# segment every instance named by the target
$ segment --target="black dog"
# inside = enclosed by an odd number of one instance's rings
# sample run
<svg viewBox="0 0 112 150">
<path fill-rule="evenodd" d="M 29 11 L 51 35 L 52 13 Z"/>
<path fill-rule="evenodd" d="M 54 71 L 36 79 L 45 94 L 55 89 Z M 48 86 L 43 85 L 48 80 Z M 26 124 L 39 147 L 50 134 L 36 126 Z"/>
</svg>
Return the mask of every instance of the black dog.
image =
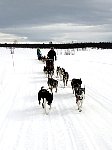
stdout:
<svg viewBox="0 0 112 150">
<path fill-rule="evenodd" d="M 73 91 L 73 95 L 74 93 L 76 88 L 81 87 L 82 82 L 81 78 L 79 79 L 77 79 L 73 78 L 71 82 L 72 89 Z"/>
<path fill-rule="evenodd" d="M 74 89 L 76 90 L 75 91 L 76 103 L 78 107 L 79 112 L 83 111 L 82 110 L 82 107 L 83 101 L 85 98 L 85 86 L 84 88 L 78 87 Z"/>
<path fill-rule="evenodd" d="M 38 93 L 38 96 L 39 106 L 40 104 L 41 99 L 43 99 L 42 107 L 44 108 L 44 99 L 47 99 L 45 100 L 49 103 L 48 104 L 50 107 L 51 109 L 51 105 L 53 100 L 53 93 L 50 93 L 46 88 L 45 90 L 42 86 L 41 89 Z"/>
<path fill-rule="evenodd" d="M 47 82 L 49 87 L 52 93 L 53 88 L 57 88 L 56 89 L 55 93 L 56 91 L 57 93 L 58 81 L 52 78 L 48 78 L 48 82 Z"/>
<path fill-rule="evenodd" d="M 68 82 L 69 76 L 68 72 L 64 71 L 66 72 L 63 72 L 63 78 L 64 88 L 66 84 L 66 87 Z"/>
</svg>

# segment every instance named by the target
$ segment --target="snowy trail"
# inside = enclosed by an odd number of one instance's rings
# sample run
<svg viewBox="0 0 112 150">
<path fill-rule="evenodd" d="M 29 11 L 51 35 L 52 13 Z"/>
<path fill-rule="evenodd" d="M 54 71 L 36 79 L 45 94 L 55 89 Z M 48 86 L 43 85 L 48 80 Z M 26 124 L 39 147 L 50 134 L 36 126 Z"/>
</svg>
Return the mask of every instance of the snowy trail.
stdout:
<svg viewBox="0 0 112 150">
<path fill-rule="evenodd" d="M 49 115 L 45 115 L 44 111 L 38 103 L 37 98 L 37 94 L 41 86 L 47 86 L 47 80 L 46 76 L 43 72 L 43 66 L 46 65 L 36 59 L 36 50 L 22 50 L 15 50 L 14 59 L 14 68 L 12 64 L 12 59 L 7 50 L 5 53 L 1 52 L 1 56 L 0 65 L 2 69 L 0 74 L 1 80 L 0 79 L 1 84 L 0 97 L 0 149 L 3 150 L 58 150 L 112 150 L 112 127 L 112 112 L 111 108 L 112 100 L 111 92 L 112 82 L 111 76 L 112 74 L 111 67 L 112 62 L 111 58 L 112 52 L 108 50 L 108 56 L 106 52 L 99 51 L 92 52 L 94 51 L 77 52 L 75 56 L 64 56 L 59 55 L 56 63 L 55 61 L 55 65 L 65 65 L 65 69 L 70 73 L 70 77 L 69 82 L 67 87 L 63 88 L 63 84 L 60 80 L 57 94 L 54 91 L 54 99 L 51 110 Z M 70 80 L 74 77 L 82 77 L 82 79 L 86 88 L 86 94 L 81 114 L 77 109 L 75 102 L 75 98 L 70 85 Z M 72 61 L 66 62 L 66 58 L 67 58 Z M 82 69 L 79 68 L 83 65 Z M 62 58 L 64 62 L 62 64 Z"/>
</svg>

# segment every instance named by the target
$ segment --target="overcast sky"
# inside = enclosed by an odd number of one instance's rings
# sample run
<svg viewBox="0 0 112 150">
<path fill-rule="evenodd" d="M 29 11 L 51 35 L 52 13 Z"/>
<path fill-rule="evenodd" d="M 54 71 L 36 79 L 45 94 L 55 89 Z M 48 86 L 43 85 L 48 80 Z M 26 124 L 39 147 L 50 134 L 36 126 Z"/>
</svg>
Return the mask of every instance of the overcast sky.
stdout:
<svg viewBox="0 0 112 150">
<path fill-rule="evenodd" d="M 16 40 L 19 42 L 47 42 L 51 41 L 56 42 L 87 42 L 91 41 L 92 42 L 107 41 L 111 42 L 112 40 L 112 0 L 0 0 L 0 42 L 14 42 L 12 41 Z"/>
</svg>

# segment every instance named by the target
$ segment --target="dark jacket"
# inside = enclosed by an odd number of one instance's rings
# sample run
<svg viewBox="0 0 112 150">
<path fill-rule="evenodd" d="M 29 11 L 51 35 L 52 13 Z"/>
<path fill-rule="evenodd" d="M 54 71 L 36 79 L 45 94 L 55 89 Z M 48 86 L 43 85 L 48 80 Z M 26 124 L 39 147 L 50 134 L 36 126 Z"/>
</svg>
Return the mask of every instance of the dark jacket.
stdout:
<svg viewBox="0 0 112 150">
<path fill-rule="evenodd" d="M 37 51 L 37 55 L 39 60 L 41 59 L 42 55 L 40 49 L 38 47 Z"/>
<path fill-rule="evenodd" d="M 54 50 L 50 50 L 47 55 L 49 59 L 53 59 L 53 61 L 57 59 L 56 56 L 56 52 Z"/>
</svg>

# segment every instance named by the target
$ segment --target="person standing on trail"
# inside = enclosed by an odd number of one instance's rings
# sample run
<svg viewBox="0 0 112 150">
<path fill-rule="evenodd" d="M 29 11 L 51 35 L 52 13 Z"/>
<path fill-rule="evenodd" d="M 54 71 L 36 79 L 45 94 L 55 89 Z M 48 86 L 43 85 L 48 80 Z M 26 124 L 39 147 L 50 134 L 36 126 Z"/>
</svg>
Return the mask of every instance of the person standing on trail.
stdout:
<svg viewBox="0 0 112 150">
<path fill-rule="evenodd" d="M 37 54 L 38 60 L 41 60 L 42 55 L 40 50 L 41 49 L 37 48 Z"/>
<path fill-rule="evenodd" d="M 54 60 L 52 61 L 56 60 L 55 61 L 57 60 L 56 53 L 54 50 L 53 46 L 48 53 L 47 56 L 48 58 Z"/>
</svg>

